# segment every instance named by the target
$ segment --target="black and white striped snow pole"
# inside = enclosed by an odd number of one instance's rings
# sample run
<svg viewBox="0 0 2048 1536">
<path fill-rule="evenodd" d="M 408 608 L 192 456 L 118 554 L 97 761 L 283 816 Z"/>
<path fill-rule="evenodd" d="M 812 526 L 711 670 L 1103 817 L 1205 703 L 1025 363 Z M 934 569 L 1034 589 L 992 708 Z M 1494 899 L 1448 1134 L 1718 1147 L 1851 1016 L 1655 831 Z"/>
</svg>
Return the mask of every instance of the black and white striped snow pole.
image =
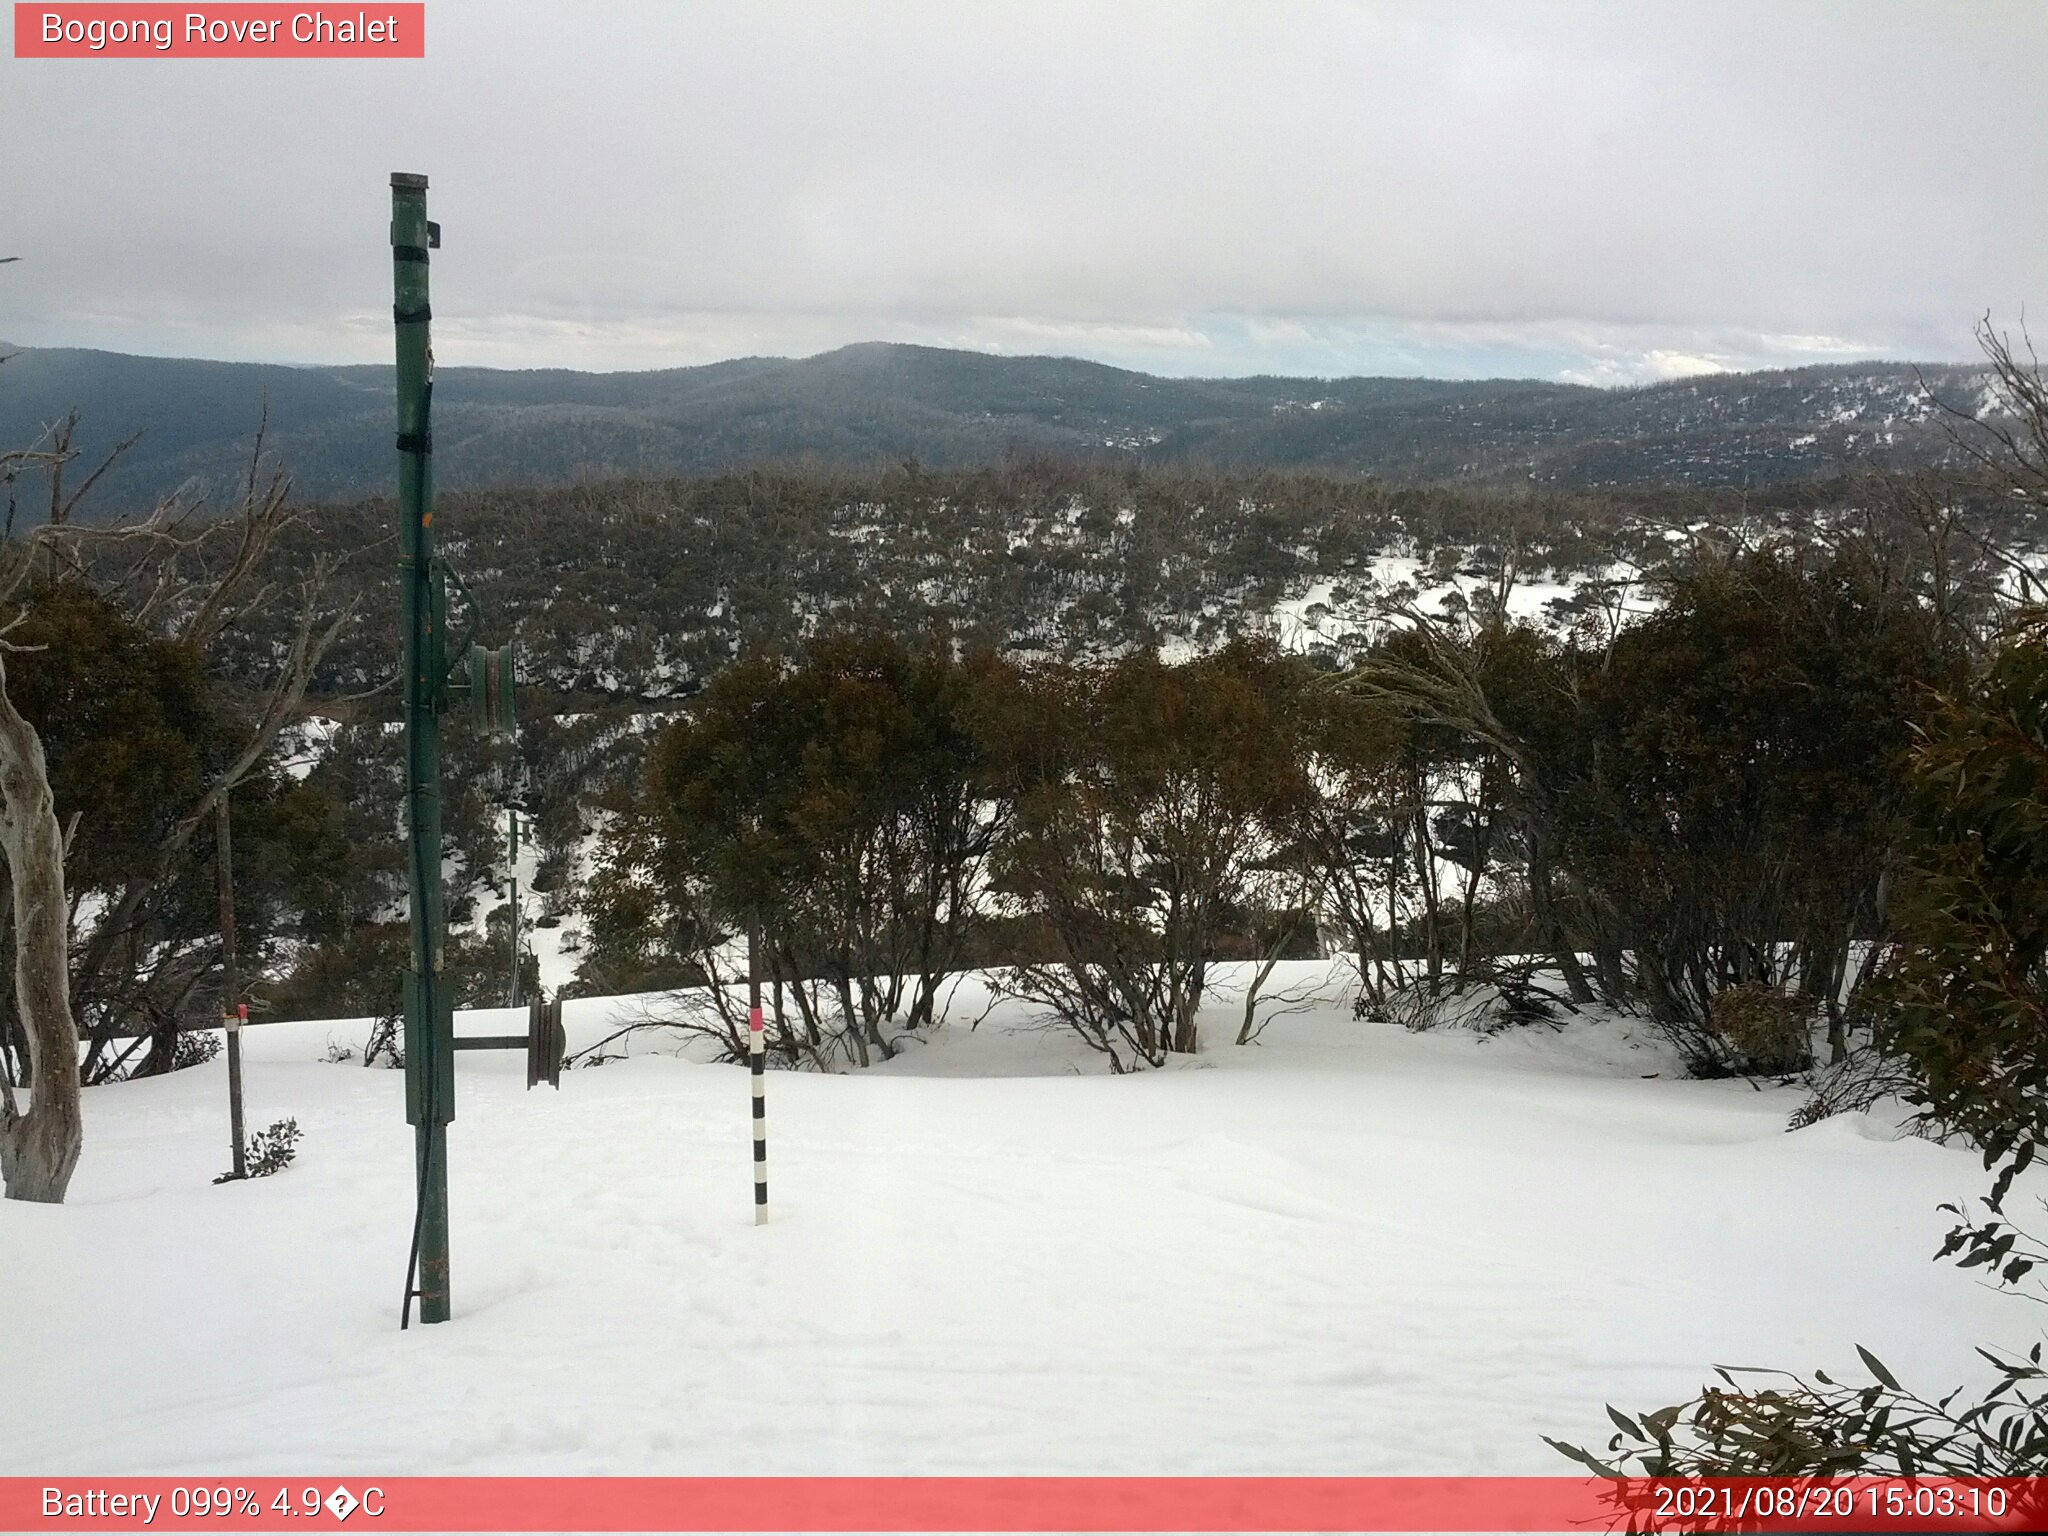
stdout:
<svg viewBox="0 0 2048 1536">
<path fill-rule="evenodd" d="M 750 1072 L 752 1093 L 752 1117 L 755 1225 L 765 1224 L 768 1219 L 768 1196 L 765 1109 L 765 1034 L 763 1010 L 757 1001 L 750 1010 L 749 1029 Z"/>
</svg>

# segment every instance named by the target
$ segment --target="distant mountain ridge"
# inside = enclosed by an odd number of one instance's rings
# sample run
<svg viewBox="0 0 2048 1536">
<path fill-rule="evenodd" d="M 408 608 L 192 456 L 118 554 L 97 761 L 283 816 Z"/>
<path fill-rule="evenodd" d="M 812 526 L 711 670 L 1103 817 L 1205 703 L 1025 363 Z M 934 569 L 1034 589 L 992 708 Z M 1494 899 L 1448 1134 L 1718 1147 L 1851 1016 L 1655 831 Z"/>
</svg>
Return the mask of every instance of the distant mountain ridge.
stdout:
<svg viewBox="0 0 2048 1536">
<path fill-rule="evenodd" d="M 697 367 L 628 373 L 442 368 L 435 378 L 436 476 L 446 489 L 694 474 L 802 458 L 861 465 L 912 459 L 936 467 L 988 462 L 1016 449 L 1096 460 L 1373 474 L 1397 482 L 1531 483 L 1551 487 L 1768 485 L 1868 466 L 1913 467 L 1951 461 L 1954 449 L 1928 388 L 1955 406 L 1981 406 L 1988 376 L 1976 366 L 1857 363 L 1695 378 L 1625 390 L 1523 380 L 1451 381 L 1410 378 L 1166 379 L 1070 358 L 1008 356 L 868 342 L 802 359 L 744 358 Z M 0 348 L 0 445 L 24 445 L 75 405 L 83 414 L 77 441 L 89 460 L 139 429 L 145 435 L 94 493 L 100 513 L 143 505 L 195 478 L 221 484 L 234 474 L 267 401 L 270 446 L 305 500 L 352 499 L 385 493 L 393 477 L 391 371 L 381 366 L 291 366 L 156 358 L 78 349 Z"/>
</svg>

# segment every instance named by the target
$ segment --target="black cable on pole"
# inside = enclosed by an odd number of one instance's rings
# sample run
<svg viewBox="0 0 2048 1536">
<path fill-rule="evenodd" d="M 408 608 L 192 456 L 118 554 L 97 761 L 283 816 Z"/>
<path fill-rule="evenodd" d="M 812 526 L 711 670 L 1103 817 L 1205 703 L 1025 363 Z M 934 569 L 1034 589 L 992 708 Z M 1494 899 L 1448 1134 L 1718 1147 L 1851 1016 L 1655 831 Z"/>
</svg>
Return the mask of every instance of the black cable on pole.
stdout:
<svg viewBox="0 0 2048 1536">
<path fill-rule="evenodd" d="M 416 1285 L 424 1211 L 425 1198 L 432 1167 L 432 1140 L 429 1136 L 426 1155 L 420 1159 L 421 1171 L 416 1194 L 415 1219 L 412 1231 L 401 1314 L 401 1331 L 408 1331 L 412 1301 L 423 1293 Z"/>
</svg>

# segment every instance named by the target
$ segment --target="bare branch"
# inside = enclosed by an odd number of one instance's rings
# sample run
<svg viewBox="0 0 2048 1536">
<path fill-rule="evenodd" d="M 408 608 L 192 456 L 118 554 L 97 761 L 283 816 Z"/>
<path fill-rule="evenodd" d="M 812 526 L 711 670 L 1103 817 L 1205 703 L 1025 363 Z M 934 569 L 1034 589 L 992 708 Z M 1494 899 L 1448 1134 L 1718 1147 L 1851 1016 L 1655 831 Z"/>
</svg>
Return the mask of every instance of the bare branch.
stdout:
<svg viewBox="0 0 2048 1536">
<path fill-rule="evenodd" d="M 77 506 L 126 451 L 134 446 L 145 434 L 145 430 L 138 430 L 113 448 L 86 479 L 84 483 L 58 506 L 53 504 L 52 522 L 60 526 L 69 522 Z"/>
</svg>

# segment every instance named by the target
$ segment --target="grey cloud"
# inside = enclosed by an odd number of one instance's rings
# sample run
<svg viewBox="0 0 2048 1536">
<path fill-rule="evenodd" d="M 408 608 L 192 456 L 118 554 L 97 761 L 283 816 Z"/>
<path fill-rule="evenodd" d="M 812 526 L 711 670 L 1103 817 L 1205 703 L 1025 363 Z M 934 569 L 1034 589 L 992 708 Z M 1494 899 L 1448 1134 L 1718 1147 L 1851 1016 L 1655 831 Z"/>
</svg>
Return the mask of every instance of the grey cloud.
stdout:
<svg viewBox="0 0 2048 1536">
<path fill-rule="evenodd" d="M 2048 9 L 2031 3 L 1661 5 L 1173 3 L 539 5 L 431 0 L 425 63 L 0 60 L 0 244 L 26 258 L 0 275 L 0 337 L 240 358 L 375 359 L 388 350 L 384 172 L 426 169 L 448 240 L 435 271 L 444 358 L 515 365 L 655 366 L 877 338 L 1087 355 L 1164 372 L 1526 372 L 1604 380 L 1851 355 L 1969 356 L 1969 323 L 1987 307 L 2009 317 L 2047 290 L 2048 213 L 2033 192 L 2048 180 Z"/>
</svg>

